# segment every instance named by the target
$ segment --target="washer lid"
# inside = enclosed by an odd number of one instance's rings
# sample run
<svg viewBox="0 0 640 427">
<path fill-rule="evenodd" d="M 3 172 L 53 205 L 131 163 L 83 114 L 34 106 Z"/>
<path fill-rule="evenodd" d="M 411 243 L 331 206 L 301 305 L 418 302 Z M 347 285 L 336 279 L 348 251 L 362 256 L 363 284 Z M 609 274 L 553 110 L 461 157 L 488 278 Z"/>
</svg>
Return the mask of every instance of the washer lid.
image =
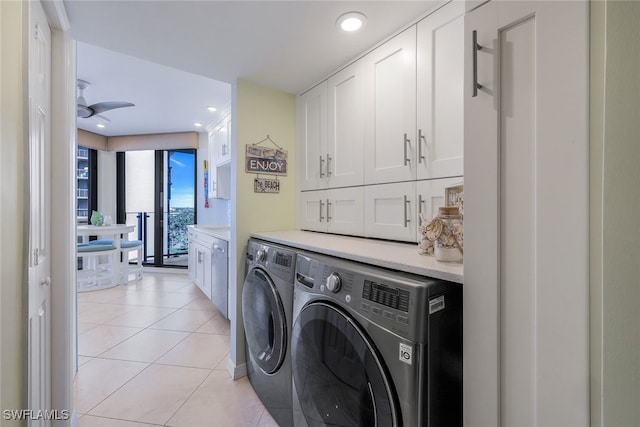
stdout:
<svg viewBox="0 0 640 427">
<path fill-rule="evenodd" d="M 292 366 L 295 391 L 302 411 L 309 426 L 396 426 L 401 425 L 396 407 L 396 400 L 392 384 L 389 380 L 384 364 L 366 333 L 345 313 L 341 309 L 322 302 L 313 302 L 303 308 L 296 319 L 292 334 Z"/>
<path fill-rule="evenodd" d="M 266 272 L 259 267 L 255 267 L 249 271 L 244 283 L 242 294 L 242 313 L 249 357 L 267 374 L 273 374 L 279 369 L 284 359 L 287 347 L 287 336 L 285 312 L 281 299 L 273 282 Z"/>
</svg>

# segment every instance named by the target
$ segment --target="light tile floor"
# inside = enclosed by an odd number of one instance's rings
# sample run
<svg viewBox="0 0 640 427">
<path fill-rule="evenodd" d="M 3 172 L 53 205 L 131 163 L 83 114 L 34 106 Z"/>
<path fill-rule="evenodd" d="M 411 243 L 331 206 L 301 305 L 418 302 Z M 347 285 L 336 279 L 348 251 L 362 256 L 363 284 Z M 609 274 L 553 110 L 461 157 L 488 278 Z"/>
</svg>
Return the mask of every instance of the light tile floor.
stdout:
<svg viewBox="0 0 640 427">
<path fill-rule="evenodd" d="M 79 427 L 140 427 L 149 426 L 196 427 L 225 427 L 229 426 L 266 427 L 277 426 L 256 395 L 246 377 L 232 382 L 226 370 L 229 353 L 229 323 L 185 274 L 145 272 L 143 279 L 136 283 L 109 289 L 78 294 L 79 369 L 74 382 L 75 408 L 79 414 Z"/>
</svg>

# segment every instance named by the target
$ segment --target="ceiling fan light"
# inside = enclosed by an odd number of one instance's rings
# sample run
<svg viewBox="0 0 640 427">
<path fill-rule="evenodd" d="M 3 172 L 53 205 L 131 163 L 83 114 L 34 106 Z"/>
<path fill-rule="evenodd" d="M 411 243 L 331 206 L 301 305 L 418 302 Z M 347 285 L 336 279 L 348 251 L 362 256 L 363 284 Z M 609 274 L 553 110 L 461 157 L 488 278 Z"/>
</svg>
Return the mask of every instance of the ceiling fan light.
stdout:
<svg viewBox="0 0 640 427">
<path fill-rule="evenodd" d="M 196 127 L 202 127 L 202 123 L 198 122 L 195 122 L 194 125 Z"/>
<path fill-rule="evenodd" d="M 337 19 L 336 24 L 340 29 L 346 32 L 354 32 L 359 30 L 364 27 L 366 23 L 366 19 L 365 15 L 359 12 L 349 12 L 342 15 Z"/>
</svg>

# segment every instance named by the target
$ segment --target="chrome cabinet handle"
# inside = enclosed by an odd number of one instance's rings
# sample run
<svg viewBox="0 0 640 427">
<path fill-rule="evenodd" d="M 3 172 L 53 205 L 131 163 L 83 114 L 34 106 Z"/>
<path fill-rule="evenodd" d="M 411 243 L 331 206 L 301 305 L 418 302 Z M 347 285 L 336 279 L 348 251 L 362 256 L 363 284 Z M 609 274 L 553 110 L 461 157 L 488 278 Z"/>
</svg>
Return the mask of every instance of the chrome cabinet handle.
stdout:
<svg viewBox="0 0 640 427">
<path fill-rule="evenodd" d="M 320 154 L 319 159 L 319 166 L 320 178 L 322 178 L 324 177 L 323 168 L 324 160 L 322 156 Z"/>
<path fill-rule="evenodd" d="M 320 200 L 319 203 L 319 214 L 320 212 L 319 221 L 322 222 L 323 222 L 324 217 L 322 215 L 323 206 L 324 204 L 322 200 Z"/>
<path fill-rule="evenodd" d="M 326 173 L 327 177 L 330 177 L 332 174 L 330 168 L 330 163 L 332 159 L 329 154 L 327 154 L 326 169 Z"/>
<path fill-rule="evenodd" d="M 329 199 L 326 199 L 326 203 L 327 207 L 326 209 L 327 219 L 327 223 L 330 222 L 332 217 L 330 215 L 330 206 L 332 205 L 329 201 Z"/>
<path fill-rule="evenodd" d="M 423 212 L 423 211 L 422 207 L 425 201 L 422 197 L 422 196 L 420 193 L 418 196 L 418 212 L 420 216 Z"/>
<path fill-rule="evenodd" d="M 480 89 L 484 86 L 478 83 L 477 73 L 478 75 L 477 64 L 477 54 L 479 50 L 482 50 L 482 46 L 477 43 L 477 30 L 472 30 L 472 54 L 473 78 L 472 97 L 476 97 L 478 93 L 478 89 Z"/>
<path fill-rule="evenodd" d="M 423 136 L 422 131 L 420 128 L 418 131 L 418 160 L 420 164 L 424 159 L 426 164 L 426 160 L 425 157 L 422 153 L 422 141 L 424 141 L 426 146 L 426 139 L 424 135 Z"/>
<path fill-rule="evenodd" d="M 404 227 L 406 228 L 410 222 L 410 218 L 408 216 L 408 212 L 407 207 L 410 206 L 410 199 L 409 201 L 406 195 L 404 195 Z"/>
<path fill-rule="evenodd" d="M 406 166 L 410 161 L 410 159 L 408 157 L 408 146 L 410 143 L 410 141 L 407 134 L 405 132 L 404 137 L 404 165 Z"/>
</svg>

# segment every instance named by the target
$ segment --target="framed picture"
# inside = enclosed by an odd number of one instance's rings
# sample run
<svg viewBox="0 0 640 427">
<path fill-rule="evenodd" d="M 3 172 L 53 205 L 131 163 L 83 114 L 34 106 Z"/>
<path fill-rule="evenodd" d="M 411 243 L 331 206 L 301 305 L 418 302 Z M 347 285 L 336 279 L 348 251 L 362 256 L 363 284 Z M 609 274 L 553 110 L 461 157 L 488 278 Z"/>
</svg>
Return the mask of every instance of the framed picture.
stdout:
<svg viewBox="0 0 640 427">
<path fill-rule="evenodd" d="M 463 215 L 463 197 L 464 193 L 463 188 L 463 184 L 459 184 L 454 186 L 448 187 L 445 188 L 445 200 L 446 206 L 456 206 L 460 209 L 460 214 Z"/>
</svg>

